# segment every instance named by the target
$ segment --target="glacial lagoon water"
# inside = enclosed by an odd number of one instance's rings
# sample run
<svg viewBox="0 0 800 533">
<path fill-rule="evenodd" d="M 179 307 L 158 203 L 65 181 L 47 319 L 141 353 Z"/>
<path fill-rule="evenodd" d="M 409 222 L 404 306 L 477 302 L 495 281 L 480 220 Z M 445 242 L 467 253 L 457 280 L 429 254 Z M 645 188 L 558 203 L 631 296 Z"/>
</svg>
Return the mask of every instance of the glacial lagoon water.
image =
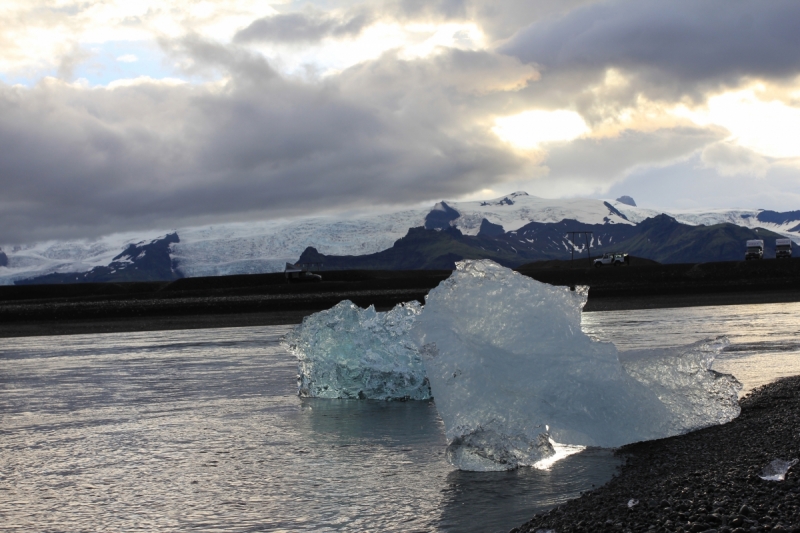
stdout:
<svg viewBox="0 0 800 533">
<path fill-rule="evenodd" d="M 538 511 L 552 507 L 610 478 L 620 461 L 608 450 L 589 450 L 560 461 L 547 471 L 525 468 L 510 472 L 469 473 L 456 470 L 446 462 L 443 428 L 433 403 L 311 399 L 296 397 L 296 361 L 277 343 L 288 327 L 260 327 L 3 339 L 0 343 L 0 525 L 7 531 L 507 531 Z M 725 334 L 732 342 L 713 367 L 736 375 L 748 390 L 781 376 L 800 374 L 800 303 L 587 313 L 583 315 L 583 330 L 600 339 L 613 341 L 621 350 L 678 345 Z"/>
</svg>

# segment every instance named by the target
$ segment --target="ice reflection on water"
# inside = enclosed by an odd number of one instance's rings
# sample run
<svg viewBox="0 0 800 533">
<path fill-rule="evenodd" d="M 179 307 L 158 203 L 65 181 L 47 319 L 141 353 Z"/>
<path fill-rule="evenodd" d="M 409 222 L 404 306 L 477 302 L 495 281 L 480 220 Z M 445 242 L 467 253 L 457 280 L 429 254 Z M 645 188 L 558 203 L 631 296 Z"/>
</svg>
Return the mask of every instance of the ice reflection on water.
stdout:
<svg viewBox="0 0 800 533">
<path fill-rule="evenodd" d="M 607 450 L 588 451 L 558 462 L 550 472 L 526 468 L 511 472 L 473 473 L 455 471 L 443 458 L 445 444 L 441 422 L 432 403 L 302 400 L 295 395 L 296 362 L 276 343 L 286 327 L 264 327 L 7 339 L 0 342 L 0 522 L 4 530 L 127 531 L 131 530 L 316 531 L 507 531 L 539 510 L 549 508 L 609 479 L 618 462 Z M 584 329 L 595 337 L 613 341 L 622 349 L 683 344 L 726 333 L 733 343 L 714 367 L 734 374 L 750 388 L 784 375 L 800 374 L 800 303 L 594 313 L 584 313 Z"/>
<path fill-rule="evenodd" d="M 0 511 L 4 530 L 127 531 L 131 530 L 310 531 L 505 531 L 529 518 L 536 511 L 554 506 L 609 478 L 619 462 L 608 451 L 595 451 L 567 459 L 548 472 L 531 469 L 500 473 L 472 474 L 455 471 L 443 458 L 445 446 L 442 426 L 433 404 L 426 402 L 378 402 L 301 399 L 295 395 L 296 362 L 276 343 L 286 327 L 268 327 L 5 339 L 0 350 Z"/>
</svg>

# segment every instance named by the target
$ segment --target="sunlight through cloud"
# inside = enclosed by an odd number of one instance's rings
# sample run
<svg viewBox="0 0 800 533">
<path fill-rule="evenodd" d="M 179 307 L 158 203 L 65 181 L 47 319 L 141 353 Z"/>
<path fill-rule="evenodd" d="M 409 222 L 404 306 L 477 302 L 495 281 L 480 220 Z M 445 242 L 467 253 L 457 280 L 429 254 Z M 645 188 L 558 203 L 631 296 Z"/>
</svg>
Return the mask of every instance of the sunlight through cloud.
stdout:
<svg viewBox="0 0 800 533">
<path fill-rule="evenodd" d="M 765 101 L 759 99 L 756 93 L 764 91 L 763 86 L 749 89 L 721 94 L 710 98 L 705 109 L 690 109 L 685 106 L 680 106 L 673 111 L 676 115 L 688 118 L 697 124 L 703 126 L 715 125 L 727 129 L 732 135 L 730 140 L 761 155 L 777 158 L 789 158 L 800 157 L 800 145 L 797 141 L 800 136 L 800 109 L 789 106 L 779 100 Z"/>
<path fill-rule="evenodd" d="M 525 149 L 533 149 L 544 143 L 564 141 L 569 141 L 591 132 L 581 115 L 573 111 L 563 110 L 548 111 L 542 110 L 532 110 L 515 115 L 495 119 L 495 125 L 492 130 L 500 139 L 518 148 Z"/>
</svg>

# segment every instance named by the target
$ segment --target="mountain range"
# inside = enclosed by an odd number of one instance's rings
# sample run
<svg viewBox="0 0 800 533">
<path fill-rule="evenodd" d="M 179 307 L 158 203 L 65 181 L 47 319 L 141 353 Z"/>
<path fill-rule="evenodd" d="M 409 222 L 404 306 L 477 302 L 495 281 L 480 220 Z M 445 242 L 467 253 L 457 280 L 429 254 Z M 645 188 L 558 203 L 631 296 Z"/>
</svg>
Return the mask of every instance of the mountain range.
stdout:
<svg viewBox="0 0 800 533">
<path fill-rule="evenodd" d="M 96 240 L 55 241 L 2 247 L 0 251 L 0 284 L 166 280 L 188 277 L 282 271 L 286 262 L 324 263 L 324 269 L 374 268 L 389 269 L 450 268 L 456 259 L 488 257 L 510 267 L 538 260 L 566 259 L 587 254 L 587 244 L 592 255 L 617 250 L 664 263 L 742 260 L 745 239 L 764 238 L 767 246 L 766 257 L 771 256 L 775 238 L 786 236 L 800 244 L 800 211 L 781 212 L 759 209 L 725 209 L 664 212 L 637 206 L 630 196 L 615 200 L 579 199 L 545 199 L 518 192 L 491 200 L 470 202 L 439 202 L 433 206 L 392 212 L 369 212 L 347 217 L 316 217 L 207 226 L 164 231 L 110 235 Z"/>
</svg>

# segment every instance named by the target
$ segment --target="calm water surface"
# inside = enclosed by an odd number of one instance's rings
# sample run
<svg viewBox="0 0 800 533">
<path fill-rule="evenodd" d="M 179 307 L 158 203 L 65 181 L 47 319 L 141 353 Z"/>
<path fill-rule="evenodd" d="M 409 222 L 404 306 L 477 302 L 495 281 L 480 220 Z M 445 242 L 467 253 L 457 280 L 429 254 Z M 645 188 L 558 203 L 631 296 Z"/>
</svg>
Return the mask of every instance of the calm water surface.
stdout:
<svg viewBox="0 0 800 533">
<path fill-rule="evenodd" d="M 731 344 L 714 362 L 713 369 L 732 374 L 743 384 L 742 396 L 754 388 L 782 377 L 800 374 L 800 303 L 747 305 L 583 313 L 582 325 L 584 332 L 599 339 L 611 341 L 621 350 L 682 345 L 723 335 L 728 337 Z"/>
<path fill-rule="evenodd" d="M 311 400 L 295 396 L 296 363 L 277 343 L 288 327 L 263 327 L 4 339 L 0 348 L 0 531 L 507 531 L 540 510 L 549 508 L 609 479 L 619 462 L 606 450 L 590 450 L 556 463 L 549 472 L 528 468 L 502 473 L 467 473 L 454 470 L 444 459 L 444 430 L 433 403 Z M 784 375 L 800 374 L 799 304 L 784 304 L 596 313 L 584 314 L 584 330 L 598 338 L 614 341 L 620 348 L 678 345 L 727 333 L 733 344 L 714 367 L 735 374 L 750 388 Z"/>
</svg>

